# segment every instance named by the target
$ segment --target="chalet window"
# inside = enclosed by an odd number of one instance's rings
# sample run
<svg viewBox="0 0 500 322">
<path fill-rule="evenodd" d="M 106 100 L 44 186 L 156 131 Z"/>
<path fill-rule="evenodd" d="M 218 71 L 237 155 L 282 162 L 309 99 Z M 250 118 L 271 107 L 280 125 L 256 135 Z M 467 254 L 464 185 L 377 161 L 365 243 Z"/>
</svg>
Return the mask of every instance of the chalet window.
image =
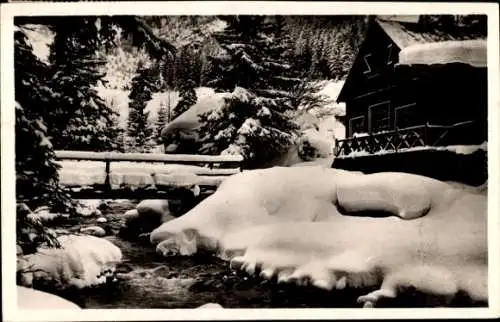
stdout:
<svg viewBox="0 0 500 322">
<path fill-rule="evenodd" d="M 351 118 L 349 121 L 349 137 L 352 137 L 354 133 L 364 133 L 366 132 L 365 123 L 365 117 L 363 116 L 359 116 L 357 117 Z"/>
<path fill-rule="evenodd" d="M 369 106 L 369 132 L 374 133 L 391 130 L 390 115 L 390 102 L 388 101 Z"/>
<path fill-rule="evenodd" d="M 412 103 L 395 108 L 395 128 L 402 129 L 418 125 L 420 125 L 420 120 L 417 109 L 416 103 Z"/>
</svg>

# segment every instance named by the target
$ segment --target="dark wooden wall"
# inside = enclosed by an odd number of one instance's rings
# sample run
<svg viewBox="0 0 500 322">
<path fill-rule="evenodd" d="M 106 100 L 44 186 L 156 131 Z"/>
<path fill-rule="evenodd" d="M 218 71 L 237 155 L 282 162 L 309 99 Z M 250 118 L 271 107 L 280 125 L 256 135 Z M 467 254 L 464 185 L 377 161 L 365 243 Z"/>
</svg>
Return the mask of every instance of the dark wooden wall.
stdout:
<svg viewBox="0 0 500 322">
<path fill-rule="evenodd" d="M 373 22 L 369 29 L 365 40 L 349 75 L 344 97 L 346 105 L 346 137 L 350 133 L 349 124 L 349 120 L 354 117 L 364 115 L 365 117 L 365 127 L 367 130 L 368 124 L 368 116 L 367 114 L 368 106 L 390 100 L 392 95 L 391 86 L 393 86 L 394 64 L 397 62 L 400 49 L 393 42 L 382 30 L 378 24 Z"/>
<path fill-rule="evenodd" d="M 346 137 L 350 137 L 351 131 L 350 119 L 360 116 L 364 116 L 364 132 L 369 132 L 369 106 L 389 101 L 389 114 L 390 131 L 395 129 L 396 114 L 395 109 L 404 106 L 415 106 L 410 109 L 405 109 L 406 121 L 399 123 L 400 128 L 424 124 L 426 122 L 437 125 L 449 125 L 470 120 L 476 120 L 486 125 L 487 121 L 487 69 L 473 67 L 463 64 L 451 64 L 432 66 L 415 66 L 395 67 L 400 50 L 397 46 L 380 27 L 377 23 L 373 22 L 368 31 L 367 35 L 349 75 L 340 97 L 346 104 L 346 115 L 344 119 L 346 130 Z M 399 120 L 403 116 L 399 108 Z"/>
<path fill-rule="evenodd" d="M 423 150 L 400 153 L 396 153 L 381 155 L 374 155 L 362 156 L 354 158 L 336 158 L 333 163 L 332 167 L 352 171 L 361 171 L 365 173 L 388 172 L 401 172 L 417 174 L 433 178 L 444 181 L 454 181 L 463 183 L 474 186 L 478 186 L 484 183 L 488 179 L 487 170 L 487 153 L 481 149 L 472 154 L 459 154 L 448 151 Z"/>
</svg>

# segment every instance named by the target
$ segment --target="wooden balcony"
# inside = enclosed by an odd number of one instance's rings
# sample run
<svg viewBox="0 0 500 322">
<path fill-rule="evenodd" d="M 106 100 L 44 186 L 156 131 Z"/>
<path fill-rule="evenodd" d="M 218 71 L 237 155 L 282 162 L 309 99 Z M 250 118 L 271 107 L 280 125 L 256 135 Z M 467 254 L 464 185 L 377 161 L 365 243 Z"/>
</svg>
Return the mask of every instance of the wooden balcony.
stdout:
<svg viewBox="0 0 500 322">
<path fill-rule="evenodd" d="M 336 140 L 334 155 L 337 157 L 361 155 L 362 154 L 373 154 L 383 152 L 390 152 L 394 153 L 406 151 L 410 149 L 421 147 L 441 147 L 453 145 L 463 145 L 480 144 L 485 141 L 487 137 L 486 124 L 481 124 L 475 121 L 467 121 L 448 126 L 427 124 L 409 127 L 392 131 L 370 134 L 363 136 L 353 137 L 341 140 Z"/>
</svg>

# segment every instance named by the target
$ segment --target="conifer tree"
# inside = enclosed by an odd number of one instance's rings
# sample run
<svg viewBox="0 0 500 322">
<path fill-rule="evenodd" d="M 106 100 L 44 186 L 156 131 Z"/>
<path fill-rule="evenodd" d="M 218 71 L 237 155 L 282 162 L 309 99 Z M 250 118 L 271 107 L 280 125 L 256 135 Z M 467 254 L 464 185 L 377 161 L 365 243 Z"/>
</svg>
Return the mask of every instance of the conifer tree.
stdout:
<svg viewBox="0 0 500 322">
<path fill-rule="evenodd" d="M 44 205 L 49 206 L 55 211 L 64 211 L 72 208 L 73 204 L 70 198 L 59 186 L 58 166 L 55 162 L 53 147 L 47 126 L 45 121 L 52 107 L 50 102 L 56 94 L 47 86 L 50 75 L 49 67 L 38 59 L 33 53 L 32 46 L 28 43 L 25 33 L 19 27 L 14 33 L 15 65 L 15 98 L 16 102 L 15 111 L 16 120 L 15 127 L 15 158 L 16 180 L 16 201 L 25 203 L 32 209 Z"/>
<path fill-rule="evenodd" d="M 73 18 L 70 24 L 66 19 L 57 20 L 51 27 L 55 35 L 54 41 L 50 49 L 50 61 L 53 75 L 50 86 L 58 95 L 53 103 L 57 106 L 54 110 L 49 120 L 49 129 L 54 140 L 55 149 L 102 151 L 115 148 L 115 142 L 118 132 L 117 113 L 112 110 L 98 94 L 95 87 L 105 76 L 103 69 L 105 61 L 98 59 L 97 53 L 100 43 L 95 19 L 88 18 Z"/>
<path fill-rule="evenodd" d="M 297 125 L 293 120 L 293 113 L 297 106 L 293 106 L 291 98 L 293 90 L 301 81 L 291 63 L 291 48 L 283 17 L 245 16 L 224 17 L 228 24 L 228 28 L 214 36 L 226 53 L 211 58 L 213 66 L 208 84 L 218 91 L 234 92 L 226 98 L 226 103 L 222 108 L 201 116 L 200 135 L 203 153 L 211 154 L 226 153 L 237 153 L 244 156 L 247 167 L 257 167 L 265 164 L 281 153 L 285 152 L 297 137 Z"/>
<path fill-rule="evenodd" d="M 164 101 L 161 101 L 160 106 L 158 110 L 158 115 L 155 126 L 155 139 L 157 144 L 162 144 L 162 140 L 161 133 L 162 130 L 166 125 L 170 116 L 168 114 L 169 112 L 166 105 Z"/>
<path fill-rule="evenodd" d="M 132 145 L 132 149 L 137 152 L 148 152 L 151 148 L 151 140 L 154 135 L 153 130 L 148 121 L 149 113 L 146 109 L 147 103 L 152 99 L 152 95 L 158 87 L 158 74 L 155 69 L 145 65 L 143 62 L 139 62 L 136 76 L 132 80 L 132 88 L 129 96 L 130 100 L 129 107 L 129 112 L 127 128 L 127 133 Z"/>
<path fill-rule="evenodd" d="M 187 79 L 184 84 L 180 86 L 179 95 L 180 98 L 173 110 L 172 117 L 175 118 L 182 114 L 195 104 L 197 100 L 197 96 L 195 90 L 195 85 L 193 80 Z"/>
</svg>

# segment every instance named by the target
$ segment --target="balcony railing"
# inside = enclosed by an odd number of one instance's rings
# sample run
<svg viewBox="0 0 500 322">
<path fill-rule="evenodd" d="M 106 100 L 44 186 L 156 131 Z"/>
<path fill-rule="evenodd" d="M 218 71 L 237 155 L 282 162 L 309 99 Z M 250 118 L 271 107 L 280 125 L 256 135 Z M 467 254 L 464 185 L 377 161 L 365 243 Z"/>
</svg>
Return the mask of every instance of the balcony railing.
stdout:
<svg viewBox="0 0 500 322">
<path fill-rule="evenodd" d="M 480 140 L 486 140 L 486 124 L 480 124 L 475 121 L 467 121 L 448 126 L 426 124 L 390 131 L 349 138 L 341 140 L 336 140 L 334 152 L 335 156 L 346 156 L 356 152 L 361 153 L 371 154 L 383 151 L 394 152 L 404 151 L 408 149 L 419 147 L 434 147 L 454 145 L 465 145 L 481 143 Z"/>
</svg>

